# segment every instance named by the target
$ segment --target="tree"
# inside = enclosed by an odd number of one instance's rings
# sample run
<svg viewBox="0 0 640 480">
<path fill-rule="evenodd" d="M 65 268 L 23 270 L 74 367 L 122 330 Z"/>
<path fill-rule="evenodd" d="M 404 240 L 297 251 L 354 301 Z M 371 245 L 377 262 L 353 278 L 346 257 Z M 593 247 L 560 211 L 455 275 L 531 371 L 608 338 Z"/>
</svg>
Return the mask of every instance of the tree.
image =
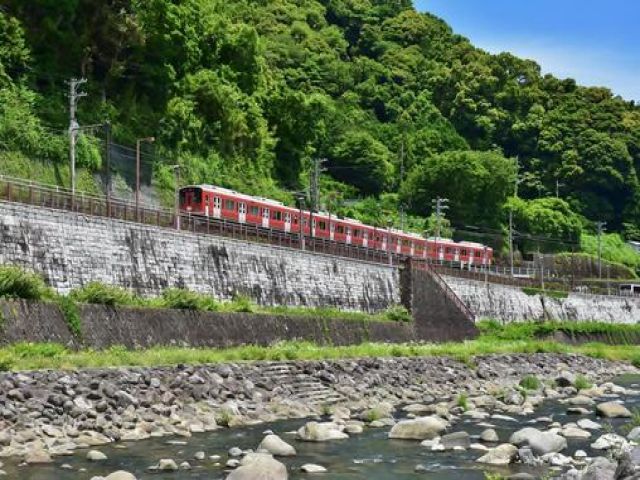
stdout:
<svg viewBox="0 0 640 480">
<path fill-rule="evenodd" d="M 355 185 L 363 194 L 380 194 L 390 182 L 392 172 L 391 159 L 391 154 L 385 145 L 380 142 L 367 132 L 353 130 L 344 134 L 331 150 L 329 161 L 329 172 L 337 179 Z"/>
<path fill-rule="evenodd" d="M 451 222 L 443 215 L 438 216 L 434 212 L 426 219 L 425 226 L 425 233 L 427 237 L 453 238 L 454 229 L 451 226 Z"/>
<path fill-rule="evenodd" d="M 431 201 L 438 196 L 450 199 L 450 218 L 454 225 L 482 225 L 496 227 L 500 225 L 502 207 L 513 187 L 515 172 L 515 163 L 496 152 L 454 151 L 433 156 L 417 167 L 410 173 L 401 193 L 402 198 L 411 208 L 413 212 L 427 215 L 431 214 Z"/>
</svg>

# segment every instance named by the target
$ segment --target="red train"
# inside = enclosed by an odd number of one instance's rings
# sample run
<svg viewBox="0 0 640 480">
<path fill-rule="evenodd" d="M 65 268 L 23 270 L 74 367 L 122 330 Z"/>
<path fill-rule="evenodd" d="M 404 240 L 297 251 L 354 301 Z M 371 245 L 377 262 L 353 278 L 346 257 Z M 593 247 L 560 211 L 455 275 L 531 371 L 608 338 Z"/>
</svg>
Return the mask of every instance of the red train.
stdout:
<svg viewBox="0 0 640 480">
<path fill-rule="evenodd" d="M 448 239 L 424 238 L 418 235 L 397 230 L 372 227 L 352 219 L 335 217 L 323 212 L 313 213 L 303 210 L 301 219 L 301 211 L 276 201 L 242 194 L 225 188 L 207 185 L 183 187 L 179 193 L 180 207 L 183 212 L 268 228 L 289 233 L 299 233 L 301 221 L 304 235 L 330 240 L 337 242 L 421 258 L 428 258 L 469 265 L 490 265 L 493 259 L 493 249 L 478 243 L 466 242 L 456 242 Z"/>
</svg>

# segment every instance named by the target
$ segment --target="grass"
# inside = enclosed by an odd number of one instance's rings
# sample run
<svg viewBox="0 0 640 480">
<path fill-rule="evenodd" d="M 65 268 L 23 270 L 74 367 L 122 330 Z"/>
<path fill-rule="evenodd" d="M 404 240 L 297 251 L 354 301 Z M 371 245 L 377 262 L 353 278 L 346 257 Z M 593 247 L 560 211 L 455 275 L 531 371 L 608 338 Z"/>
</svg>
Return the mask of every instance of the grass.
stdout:
<svg viewBox="0 0 640 480">
<path fill-rule="evenodd" d="M 564 299 L 568 298 L 569 293 L 565 291 L 553 290 L 544 290 L 540 288 L 528 287 L 523 287 L 521 290 L 527 295 L 532 296 L 537 295 L 541 295 L 546 296 L 551 298 Z"/>
<path fill-rule="evenodd" d="M 91 350 L 72 351 L 58 345 L 22 343 L 0 348 L 0 363 L 5 370 L 62 369 L 127 366 L 151 366 L 185 364 L 200 364 L 245 361 L 322 360 L 379 357 L 447 356 L 453 358 L 471 358 L 477 355 L 525 353 L 574 353 L 612 360 L 620 360 L 633 362 L 640 367 L 640 355 L 637 346 L 607 346 L 600 344 L 589 344 L 574 346 L 541 340 L 495 341 L 484 337 L 476 340 L 459 343 L 429 344 L 396 344 L 367 343 L 351 346 L 321 346 L 307 342 L 284 342 L 269 346 L 258 346 L 252 345 L 220 349 L 171 347 L 158 347 L 141 350 L 128 350 L 123 347 L 112 347 L 101 351 Z"/>
<path fill-rule="evenodd" d="M 556 332 L 563 332 L 569 335 L 604 335 L 613 339 L 624 339 L 640 335 L 640 324 L 615 324 L 600 322 L 527 322 L 504 325 L 495 320 L 483 320 L 477 324 L 483 336 L 493 338 L 497 340 L 519 340 L 536 339 L 548 337 Z"/>
<path fill-rule="evenodd" d="M 542 385 L 540 381 L 536 376 L 532 375 L 526 375 L 520 382 L 520 386 L 526 391 L 534 391 L 540 389 Z"/>
<path fill-rule="evenodd" d="M 461 409 L 465 412 L 469 410 L 468 400 L 468 396 L 467 394 L 463 392 L 457 397 L 457 401 L 456 402 L 458 407 L 463 408 Z"/>
<path fill-rule="evenodd" d="M 16 266 L 0 266 L 0 298 L 5 298 L 35 300 L 41 300 L 51 298 L 54 294 L 46 285 L 41 276 Z"/>
<path fill-rule="evenodd" d="M 578 390 L 584 390 L 589 389 L 593 386 L 591 382 L 583 375 L 578 375 L 574 383 L 574 387 Z"/>
</svg>

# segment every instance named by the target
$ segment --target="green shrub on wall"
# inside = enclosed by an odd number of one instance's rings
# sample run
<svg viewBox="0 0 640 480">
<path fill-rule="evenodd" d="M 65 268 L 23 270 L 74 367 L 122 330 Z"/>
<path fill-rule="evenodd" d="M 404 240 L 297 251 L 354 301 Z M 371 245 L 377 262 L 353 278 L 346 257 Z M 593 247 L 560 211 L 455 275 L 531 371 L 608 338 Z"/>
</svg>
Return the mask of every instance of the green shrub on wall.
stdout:
<svg viewBox="0 0 640 480">
<path fill-rule="evenodd" d="M 42 277 L 34 273 L 15 266 L 0 266 L 0 298 L 7 298 L 33 300 L 40 300 L 53 297 L 52 291 L 46 285 Z"/>
</svg>

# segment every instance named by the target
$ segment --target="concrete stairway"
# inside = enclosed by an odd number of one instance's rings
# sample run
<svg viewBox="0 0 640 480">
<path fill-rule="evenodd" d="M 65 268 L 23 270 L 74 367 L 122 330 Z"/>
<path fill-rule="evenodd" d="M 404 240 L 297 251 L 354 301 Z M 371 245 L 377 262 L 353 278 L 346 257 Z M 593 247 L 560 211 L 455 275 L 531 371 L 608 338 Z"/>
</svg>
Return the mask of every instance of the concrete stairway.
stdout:
<svg viewBox="0 0 640 480">
<path fill-rule="evenodd" d="M 282 362 L 273 362 L 263 369 L 264 374 L 261 379 L 264 383 L 273 383 L 284 388 L 290 392 L 290 399 L 296 401 L 316 405 L 335 403 L 344 400 L 343 396 L 326 385 L 315 377 L 311 375 L 299 372 L 294 365 Z"/>
</svg>

